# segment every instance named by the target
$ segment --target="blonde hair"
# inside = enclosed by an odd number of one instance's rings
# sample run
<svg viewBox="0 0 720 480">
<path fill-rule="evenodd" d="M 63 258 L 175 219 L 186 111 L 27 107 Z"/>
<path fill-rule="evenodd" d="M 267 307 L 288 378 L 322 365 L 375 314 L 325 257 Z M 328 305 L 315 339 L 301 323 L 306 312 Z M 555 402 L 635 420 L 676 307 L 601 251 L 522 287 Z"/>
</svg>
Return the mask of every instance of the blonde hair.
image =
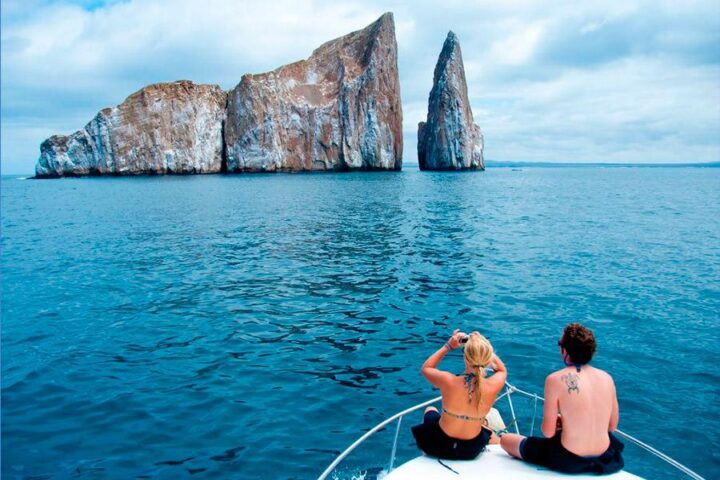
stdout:
<svg viewBox="0 0 720 480">
<path fill-rule="evenodd" d="M 475 400 L 475 406 L 479 407 L 482 396 L 480 377 L 485 375 L 485 368 L 491 363 L 494 353 L 493 347 L 488 339 L 477 332 L 473 332 L 470 336 L 464 348 L 464 357 L 468 365 L 470 365 L 475 375 L 474 380 L 474 388 L 469 388 L 469 393 L 468 402 L 472 400 L 472 393 L 476 391 Z"/>
</svg>

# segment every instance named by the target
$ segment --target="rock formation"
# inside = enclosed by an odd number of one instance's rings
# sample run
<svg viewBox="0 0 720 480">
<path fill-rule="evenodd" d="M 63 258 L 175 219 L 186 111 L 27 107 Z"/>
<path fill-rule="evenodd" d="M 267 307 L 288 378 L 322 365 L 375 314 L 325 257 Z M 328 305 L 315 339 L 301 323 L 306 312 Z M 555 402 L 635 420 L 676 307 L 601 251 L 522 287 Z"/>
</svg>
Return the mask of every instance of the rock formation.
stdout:
<svg viewBox="0 0 720 480">
<path fill-rule="evenodd" d="M 240 83 L 229 94 L 225 136 L 228 171 L 290 171 L 313 170 L 383 169 L 400 170 L 402 162 L 402 115 L 393 14 L 387 13 L 366 28 L 328 42 L 316 49 L 308 59 L 293 63 L 264 74 L 243 76 Z"/>
<path fill-rule="evenodd" d="M 186 173 L 215 173 L 223 171 L 277 171 L 375 169 L 400 170 L 402 162 L 402 115 L 393 14 L 386 13 L 370 26 L 326 43 L 315 50 L 309 58 L 264 74 L 243 76 L 239 85 L 228 94 L 215 85 L 196 85 L 188 81 L 151 85 L 130 96 L 119 106 L 103 110 L 82 129 L 68 136 L 52 136 L 41 144 L 41 154 L 36 166 L 36 177 Z"/>
<path fill-rule="evenodd" d="M 82 129 L 68 136 L 55 135 L 42 143 L 40 157 L 36 166 L 36 177 L 48 177 L 90 175 L 119 175 L 184 173 L 213 173 L 222 171 L 223 153 L 222 127 L 226 112 L 226 93 L 217 85 L 197 85 L 188 81 L 150 85 L 131 95 L 119 106 L 102 110 Z"/>
<path fill-rule="evenodd" d="M 441 170 L 484 169 L 483 150 L 483 137 L 479 127 L 475 124 L 468 98 L 467 87 L 460 45 L 455 34 L 451 30 L 445 41 L 434 71 L 434 82 L 429 98 L 427 122 L 420 122 L 418 130 L 418 155 L 420 170 Z"/>
</svg>

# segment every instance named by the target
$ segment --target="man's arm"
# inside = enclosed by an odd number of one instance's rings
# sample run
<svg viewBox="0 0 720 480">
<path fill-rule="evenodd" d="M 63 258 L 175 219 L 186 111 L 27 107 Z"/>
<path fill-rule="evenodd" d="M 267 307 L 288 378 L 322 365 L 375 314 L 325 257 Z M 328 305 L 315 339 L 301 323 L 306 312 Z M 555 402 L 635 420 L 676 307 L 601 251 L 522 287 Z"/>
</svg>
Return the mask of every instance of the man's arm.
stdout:
<svg viewBox="0 0 720 480">
<path fill-rule="evenodd" d="M 612 403 L 613 401 L 612 411 L 609 423 L 608 430 L 609 432 L 613 432 L 617 429 L 619 422 L 619 406 L 617 397 L 616 388 L 613 380 L 611 378 L 612 392 Z"/>
<path fill-rule="evenodd" d="M 559 403 L 558 388 L 552 374 L 546 378 L 544 389 L 544 393 L 545 399 L 544 403 L 543 420 L 541 428 L 544 436 L 548 438 L 552 437 L 556 434 L 559 408 Z"/>
</svg>

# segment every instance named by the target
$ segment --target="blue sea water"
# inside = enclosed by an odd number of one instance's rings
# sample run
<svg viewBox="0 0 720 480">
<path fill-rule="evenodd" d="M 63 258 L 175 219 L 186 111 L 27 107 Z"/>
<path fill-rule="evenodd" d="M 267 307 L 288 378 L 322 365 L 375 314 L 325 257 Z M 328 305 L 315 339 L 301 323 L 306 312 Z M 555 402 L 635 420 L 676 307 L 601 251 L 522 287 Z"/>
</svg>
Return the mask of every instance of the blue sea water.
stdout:
<svg viewBox="0 0 720 480">
<path fill-rule="evenodd" d="M 646 441 L 709 478 L 720 478 L 720 388 L 718 327 L 720 307 L 720 169 L 678 168 L 494 168 L 482 173 L 429 173 L 408 166 L 403 172 L 372 173 L 67 179 L 39 181 L 2 177 L 2 479 L 129 478 L 315 478 L 336 455 L 371 426 L 394 413 L 438 394 L 419 375 L 419 366 L 456 327 L 485 332 L 509 367 L 511 382 L 541 394 L 545 374 L 562 366 L 555 343 L 565 323 L 579 320 L 594 329 L 600 345 L 594 364 L 614 374 L 618 389 L 622 429 Z M 341 479 L 387 465 L 394 428 L 375 436 L 342 464 Z M 626 470 L 654 479 L 683 478 L 635 446 L 626 447 Z M 416 456 L 409 429 L 419 414 L 402 423 L 399 461 Z M 523 429 L 528 429 L 532 404 L 516 399 Z M 459 371 L 462 359 L 453 353 L 442 366 Z"/>
</svg>

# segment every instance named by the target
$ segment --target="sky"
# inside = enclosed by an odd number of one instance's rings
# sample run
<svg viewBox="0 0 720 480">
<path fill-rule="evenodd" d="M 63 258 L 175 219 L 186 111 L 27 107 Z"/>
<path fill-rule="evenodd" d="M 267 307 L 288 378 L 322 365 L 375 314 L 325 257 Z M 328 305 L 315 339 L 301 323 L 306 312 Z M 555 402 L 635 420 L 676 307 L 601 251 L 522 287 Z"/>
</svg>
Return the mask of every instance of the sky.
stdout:
<svg viewBox="0 0 720 480">
<path fill-rule="evenodd" d="M 69 134 L 83 127 L 100 109 L 116 105 L 147 84 L 185 79 L 232 89 L 244 73 L 260 73 L 309 56 L 321 43 L 366 26 L 388 10 L 395 15 L 403 112 L 404 164 L 416 164 L 417 123 L 425 119 L 435 63 L 449 29 L 460 38 L 473 114 L 485 137 L 485 159 L 500 161 L 673 163 L 720 161 L 720 3 L 716 1 L 530 1 L 352 1 L 132 0 L 128 1 L 2 0 L 0 18 L 0 158 L 3 174 L 33 173 L 41 142 L 52 134 Z"/>
</svg>

